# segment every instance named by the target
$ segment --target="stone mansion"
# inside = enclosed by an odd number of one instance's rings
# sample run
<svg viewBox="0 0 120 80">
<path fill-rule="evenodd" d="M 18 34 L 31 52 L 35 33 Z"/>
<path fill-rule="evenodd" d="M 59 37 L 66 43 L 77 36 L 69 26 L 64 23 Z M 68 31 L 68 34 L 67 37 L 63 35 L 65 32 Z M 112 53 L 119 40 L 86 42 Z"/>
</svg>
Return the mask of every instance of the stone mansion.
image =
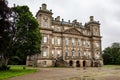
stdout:
<svg viewBox="0 0 120 80">
<path fill-rule="evenodd" d="M 31 60 L 29 60 L 29 55 L 27 58 L 26 65 L 31 65 L 31 66 L 35 65 L 39 67 L 42 67 L 55 66 L 55 63 L 59 60 L 57 59 L 62 59 L 68 66 L 75 67 L 80 67 L 89 66 L 87 67 L 94 66 L 102 66 L 103 64 L 102 54 L 101 45 L 101 38 L 102 38 L 100 34 L 100 25 L 99 21 L 95 21 L 93 16 L 90 16 L 90 20 L 86 23 L 84 25 L 76 20 L 70 21 L 71 20 L 65 21 L 63 20 L 65 19 L 60 19 L 60 16 L 59 16 L 55 18 L 52 17 L 52 10 L 48 10 L 46 4 L 42 4 L 42 7 L 39 8 L 41 9 L 37 12 L 36 17 L 38 21 L 41 34 L 42 34 L 41 49 L 41 53 L 36 55 L 32 56 Z"/>
</svg>

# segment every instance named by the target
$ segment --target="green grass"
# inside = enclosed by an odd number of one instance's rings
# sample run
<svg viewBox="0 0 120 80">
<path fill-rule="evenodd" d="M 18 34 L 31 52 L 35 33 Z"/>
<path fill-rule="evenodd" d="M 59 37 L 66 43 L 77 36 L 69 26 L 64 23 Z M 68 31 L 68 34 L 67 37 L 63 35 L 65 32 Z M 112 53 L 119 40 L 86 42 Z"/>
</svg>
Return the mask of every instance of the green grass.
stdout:
<svg viewBox="0 0 120 80">
<path fill-rule="evenodd" d="M 36 72 L 37 70 L 37 69 L 29 67 L 26 67 L 26 69 L 23 69 L 23 66 L 17 65 L 11 65 L 10 68 L 10 70 L 6 71 L 0 71 L 0 80 L 4 80 L 11 77 L 14 77 L 23 75 Z"/>
<path fill-rule="evenodd" d="M 120 65 L 104 65 L 103 68 L 120 68 Z"/>
</svg>

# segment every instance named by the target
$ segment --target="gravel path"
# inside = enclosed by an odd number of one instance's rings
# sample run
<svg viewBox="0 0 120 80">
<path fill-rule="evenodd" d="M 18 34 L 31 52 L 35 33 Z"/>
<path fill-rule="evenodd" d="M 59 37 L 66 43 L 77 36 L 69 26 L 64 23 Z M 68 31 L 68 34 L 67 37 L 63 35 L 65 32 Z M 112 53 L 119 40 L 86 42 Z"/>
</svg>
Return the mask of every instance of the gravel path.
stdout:
<svg viewBox="0 0 120 80">
<path fill-rule="evenodd" d="M 116 69 L 100 68 L 85 68 L 87 69 L 79 68 L 40 68 L 39 67 L 38 72 L 22 76 L 15 77 L 13 78 L 8 79 L 10 80 L 120 80 L 120 69 Z"/>
</svg>

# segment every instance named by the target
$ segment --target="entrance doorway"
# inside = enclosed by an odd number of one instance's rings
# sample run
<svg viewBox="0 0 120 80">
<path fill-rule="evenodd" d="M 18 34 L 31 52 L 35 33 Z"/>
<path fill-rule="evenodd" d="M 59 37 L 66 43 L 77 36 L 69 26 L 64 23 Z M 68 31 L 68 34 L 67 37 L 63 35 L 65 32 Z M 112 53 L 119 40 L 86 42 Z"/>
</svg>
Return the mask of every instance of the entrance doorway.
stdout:
<svg viewBox="0 0 120 80">
<path fill-rule="evenodd" d="M 83 67 L 86 67 L 86 61 L 83 61 Z"/>
<path fill-rule="evenodd" d="M 76 67 L 80 67 L 80 62 L 78 61 L 76 61 Z"/>
<path fill-rule="evenodd" d="M 73 66 L 73 61 L 69 61 L 69 65 L 72 66 Z"/>
</svg>

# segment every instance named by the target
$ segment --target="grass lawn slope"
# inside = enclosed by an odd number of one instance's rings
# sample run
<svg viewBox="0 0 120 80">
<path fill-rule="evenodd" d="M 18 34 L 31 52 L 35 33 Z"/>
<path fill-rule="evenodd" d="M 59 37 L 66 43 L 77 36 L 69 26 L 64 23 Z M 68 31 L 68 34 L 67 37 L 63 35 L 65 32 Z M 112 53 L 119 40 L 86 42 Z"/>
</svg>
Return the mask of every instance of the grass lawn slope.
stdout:
<svg viewBox="0 0 120 80">
<path fill-rule="evenodd" d="M 37 69 L 29 67 L 24 67 L 27 69 L 23 69 L 24 66 L 19 66 L 21 65 L 17 66 L 19 65 L 11 65 L 10 68 L 10 70 L 6 71 L 0 71 L 0 80 L 4 80 L 11 77 L 14 77 L 27 74 L 36 72 L 37 70 Z"/>
</svg>

